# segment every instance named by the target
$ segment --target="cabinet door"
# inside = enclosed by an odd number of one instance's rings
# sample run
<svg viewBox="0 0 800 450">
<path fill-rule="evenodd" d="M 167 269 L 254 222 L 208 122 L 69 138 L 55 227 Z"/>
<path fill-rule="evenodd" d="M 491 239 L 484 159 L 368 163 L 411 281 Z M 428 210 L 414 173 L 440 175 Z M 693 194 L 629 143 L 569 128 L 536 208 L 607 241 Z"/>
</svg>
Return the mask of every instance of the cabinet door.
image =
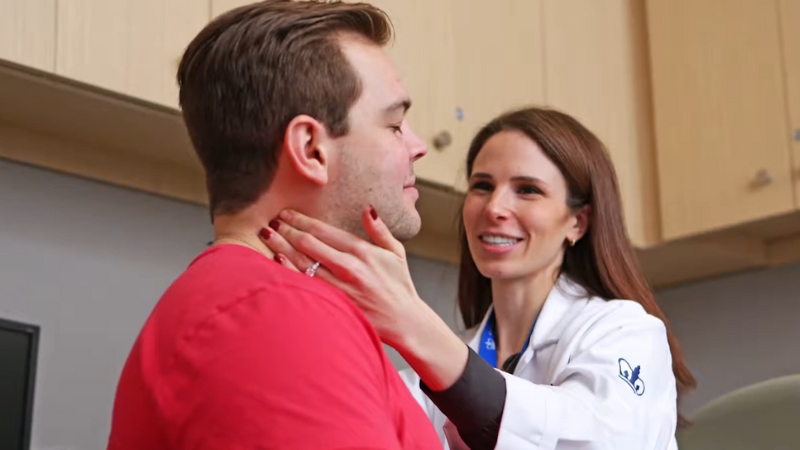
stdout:
<svg viewBox="0 0 800 450">
<path fill-rule="evenodd" d="M 793 169 L 796 193 L 796 206 L 800 209 L 800 1 L 794 0 L 780 0 L 781 30 L 782 28 L 785 68 L 785 77 L 787 85 L 787 101 L 790 120 L 793 162 Z"/>
<path fill-rule="evenodd" d="M 211 0 L 211 17 L 212 19 L 217 16 L 234 8 L 248 4 L 254 3 L 254 0 Z"/>
<path fill-rule="evenodd" d="M 23 65 L 50 72 L 55 70 L 55 32 L 56 0 L 0 0 L 0 59 L 8 60 Z"/>
<path fill-rule="evenodd" d="M 546 85 L 545 96 L 547 104 L 576 118 L 602 140 L 611 155 L 618 177 L 628 232 L 634 245 L 642 247 L 656 243 L 659 237 L 658 197 L 652 138 L 649 72 L 644 4 L 636 0 L 610 0 L 599 2 L 580 0 L 544 0 L 544 29 Z"/>
<path fill-rule="evenodd" d="M 650 31 L 656 144 L 664 238 L 675 238 L 742 223 L 791 210 L 794 206 L 786 109 L 786 97 L 778 22 L 777 2 L 760 0 L 649 0 L 647 4 Z"/>
<path fill-rule="evenodd" d="M 457 105 L 464 114 L 460 121 L 457 141 L 460 155 L 465 155 L 470 142 L 479 129 L 496 116 L 510 109 L 543 103 L 542 0 L 496 0 L 489 2 L 482 0 L 458 0 L 453 6 L 456 58 L 455 84 Z M 459 178 L 457 186 L 460 190 L 465 190 L 465 160 L 459 161 Z"/>
<path fill-rule="evenodd" d="M 178 106 L 176 74 L 179 60 L 185 48 L 198 31 L 209 21 L 209 0 L 58 0 L 58 37 L 56 70 L 58 74 L 130 96 L 172 107 Z"/>
</svg>

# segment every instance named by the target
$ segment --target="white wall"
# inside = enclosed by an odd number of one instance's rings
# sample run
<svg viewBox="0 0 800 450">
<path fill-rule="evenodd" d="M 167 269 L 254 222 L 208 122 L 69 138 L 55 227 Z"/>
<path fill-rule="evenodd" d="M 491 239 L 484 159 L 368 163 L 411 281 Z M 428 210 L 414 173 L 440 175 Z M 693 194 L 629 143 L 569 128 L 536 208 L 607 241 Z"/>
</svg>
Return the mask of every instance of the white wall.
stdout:
<svg viewBox="0 0 800 450">
<path fill-rule="evenodd" d="M 0 162 L 0 316 L 36 323 L 42 327 L 34 422 L 33 449 L 101 450 L 105 447 L 115 386 L 122 364 L 141 325 L 160 294 L 206 244 L 211 234 L 207 212 L 199 207 L 11 163 Z M 789 373 L 800 372 L 800 354 L 792 344 L 800 340 L 800 264 L 705 282 L 660 292 L 658 296 L 684 345 L 690 363 L 702 385 L 687 401 L 687 411 L 736 386 Z M 452 327 L 459 323 L 455 310 L 456 272 L 454 266 L 413 258 L 411 267 L 419 292 Z M 392 351 L 389 355 L 400 368 L 406 364 Z"/>
</svg>

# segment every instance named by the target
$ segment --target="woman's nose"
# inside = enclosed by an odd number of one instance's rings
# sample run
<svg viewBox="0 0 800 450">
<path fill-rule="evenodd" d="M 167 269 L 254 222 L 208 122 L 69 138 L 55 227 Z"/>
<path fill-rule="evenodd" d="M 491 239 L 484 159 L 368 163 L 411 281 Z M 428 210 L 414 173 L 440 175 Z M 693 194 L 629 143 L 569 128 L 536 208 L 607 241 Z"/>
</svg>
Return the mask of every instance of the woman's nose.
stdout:
<svg viewBox="0 0 800 450">
<path fill-rule="evenodd" d="M 492 220 L 503 220 L 509 217 L 509 204 L 506 192 L 498 189 L 493 192 L 492 196 L 486 206 L 485 211 L 488 218 Z"/>
</svg>

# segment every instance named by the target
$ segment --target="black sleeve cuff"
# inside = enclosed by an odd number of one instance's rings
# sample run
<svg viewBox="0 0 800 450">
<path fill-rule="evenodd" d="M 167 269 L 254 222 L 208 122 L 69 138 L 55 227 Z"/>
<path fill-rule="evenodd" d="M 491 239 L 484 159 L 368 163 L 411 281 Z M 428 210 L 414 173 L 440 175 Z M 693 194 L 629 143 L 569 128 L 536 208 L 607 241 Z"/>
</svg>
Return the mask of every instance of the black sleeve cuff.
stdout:
<svg viewBox="0 0 800 450">
<path fill-rule="evenodd" d="M 444 391 L 434 392 L 420 380 L 420 388 L 457 428 L 461 438 L 472 450 L 491 449 L 495 447 L 500 428 L 507 392 L 505 378 L 470 348 L 467 365 L 461 377 L 450 387 Z"/>
</svg>

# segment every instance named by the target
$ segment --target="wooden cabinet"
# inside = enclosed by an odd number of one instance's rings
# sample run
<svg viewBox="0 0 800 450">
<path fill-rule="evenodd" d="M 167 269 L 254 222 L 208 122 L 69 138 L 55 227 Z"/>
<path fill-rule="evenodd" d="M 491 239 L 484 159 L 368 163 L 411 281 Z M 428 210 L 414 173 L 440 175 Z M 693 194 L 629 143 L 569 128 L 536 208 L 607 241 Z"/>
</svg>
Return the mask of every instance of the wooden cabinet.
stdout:
<svg viewBox="0 0 800 450">
<path fill-rule="evenodd" d="M 456 140 L 458 144 L 457 189 L 465 191 L 465 158 L 471 139 L 483 125 L 504 111 L 522 106 L 542 104 L 543 100 L 543 67 L 542 0 L 495 0 L 491 2 L 480 0 L 459 0 L 452 5 L 455 45 L 455 75 L 453 81 L 456 88 L 456 105 L 462 113 Z"/>
<path fill-rule="evenodd" d="M 171 107 L 178 107 L 176 73 L 179 60 L 186 46 L 194 36 L 209 20 L 209 0 L 58 0 L 56 73 L 60 75 L 124 94 Z"/>
<path fill-rule="evenodd" d="M 19 64 L 50 72 L 54 71 L 55 63 L 56 29 L 55 25 L 56 9 L 56 0 L 0 0 L 0 58 Z"/>
<path fill-rule="evenodd" d="M 217 16 L 234 8 L 248 4 L 253 3 L 253 0 L 211 0 L 211 19 Z"/>
<path fill-rule="evenodd" d="M 665 238 L 670 239 L 714 230 L 790 211 L 795 208 L 793 179 L 790 161 L 791 134 L 787 114 L 786 78 L 797 80 L 800 72 L 784 63 L 777 1 L 751 0 L 649 0 L 647 4 L 650 32 L 655 128 L 663 233 Z M 798 8 L 793 0 L 782 2 L 787 14 Z M 795 30 L 786 32 L 786 38 L 798 35 Z M 795 46 L 796 38 L 787 48 Z"/>
<path fill-rule="evenodd" d="M 780 0 L 779 7 L 779 15 L 781 19 L 782 41 L 784 53 L 785 74 L 787 93 L 787 107 L 789 115 L 789 121 L 791 130 L 793 173 L 793 177 L 795 181 L 796 199 L 800 203 L 800 1 L 794 0 Z"/>
<path fill-rule="evenodd" d="M 545 0 L 543 10 L 545 95 L 546 104 L 575 117 L 601 139 L 610 153 L 618 176 L 627 228 L 632 241 L 638 247 L 646 247 L 658 242 L 660 233 L 652 133 L 647 35 L 644 5 L 638 0 L 609 0 L 601 2 L 587 2 L 583 0 Z"/>
</svg>

